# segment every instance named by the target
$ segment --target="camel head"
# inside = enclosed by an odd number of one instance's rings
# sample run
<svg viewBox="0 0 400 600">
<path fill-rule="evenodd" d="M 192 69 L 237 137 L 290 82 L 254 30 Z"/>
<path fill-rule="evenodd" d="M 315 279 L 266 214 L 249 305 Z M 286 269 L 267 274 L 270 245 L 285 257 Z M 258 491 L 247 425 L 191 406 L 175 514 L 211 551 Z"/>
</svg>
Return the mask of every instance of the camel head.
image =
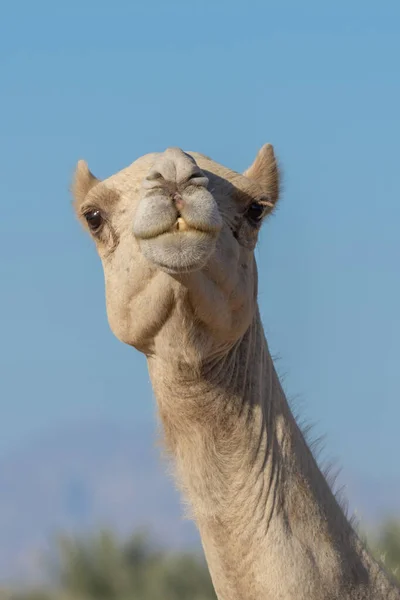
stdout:
<svg viewBox="0 0 400 600">
<path fill-rule="evenodd" d="M 276 205 L 279 189 L 279 174 L 272 146 L 266 145 L 259 152 L 252 166 L 243 174 L 232 171 L 202 155 L 171 148 L 162 153 L 145 155 L 123 170 L 101 182 L 92 174 L 83 160 L 77 164 L 73 185 L 76 214 L 94 241 L 103 266 L 105 279 L 107 314 L 111 329 L 120 340 L 148 354 L 164 352 L 176 341 L 176 351 L 181 354 L 185 345 L 183 338 L 203 355 L 235 343 L 248 327 L 256 310 L 257 278 L 254 251 L 262 222 Z"/>
</svg>

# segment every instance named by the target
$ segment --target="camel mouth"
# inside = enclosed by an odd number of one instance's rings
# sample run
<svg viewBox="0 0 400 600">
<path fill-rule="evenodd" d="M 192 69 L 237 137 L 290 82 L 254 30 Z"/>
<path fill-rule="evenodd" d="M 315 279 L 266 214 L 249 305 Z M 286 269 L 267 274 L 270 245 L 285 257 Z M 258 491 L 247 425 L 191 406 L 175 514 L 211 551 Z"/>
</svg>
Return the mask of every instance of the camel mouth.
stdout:
<svg viewBox="0 0 400 600">
<path fill-rule="evenodd" d="M 154 240 L 162 236 L 172 233 L 176 234 L 195 233 L 202 235 L 206 235 L 215 236 L 219 234 L 221 228 L 218 222 L 217 226 L 213 223 L 198 223 L 186 218 L 178 212 L 173 216 L 175 217 L 169 219 L 169 223 L 163 223 L 162 220 L 153 221 L 150 225 L 146 223 L 146 228 L 134 227 L 134 235 L 139 241 L 148 240 Z"/>
<path fill-rule="evenodd" d="M 182 234 L 192 233 L 207 234 L 216 237 L 221 231 L 223 224 L 222 218 L 215 200 L 208 190 L 201 188 L 191 194 L 187 191 L 184 200 L 174 201 L 169 194 L 160 193 L 158 189 L 147 191 L 140 201 L 134 217 L 133 228 L 133 233 L 138 240 L 149 240 L 159 238 L 165 234 L 172 232 Z"/>
<path fill-rule="evenodd" d="M 168 230 L 152 238 L 138 239 L 140 249 L 145 258 L 152 263 L 158 268 L 169 273 L 186 273 L 202 269 L 207 263 L 209 259 L 214 252 L 216 247 L 217 235 L 213 233 L 188 226 L 185 221 L 178 218 L 175 224 Z"/>
<path fill-rule="evenodd" d="M 176 232 L 193 231 L 197 229 L 197 228 L 190 226 L 181 215 L 178 211 L 178 215 L 176 220 L 174 224 L 168 231 L 169 232 Z"/>
<path fill-rule="evenodd" d="M 211 192 L 207 189 L 208 180 L 200 171 L 192 159 L 183 154 L 172 151 L 159 164 L 154 166 L 142 184 L 141 195 L 134 217 L 133 233 L 145 258 L 161 269 L 173 273 L 194 271 L 204 267 L 215 250 L 216 242 L 223 227 L 223 220 L 216 201 Z M 177 163 L 180 167 L 181 171 L 177 174 Z"/>
</svg>

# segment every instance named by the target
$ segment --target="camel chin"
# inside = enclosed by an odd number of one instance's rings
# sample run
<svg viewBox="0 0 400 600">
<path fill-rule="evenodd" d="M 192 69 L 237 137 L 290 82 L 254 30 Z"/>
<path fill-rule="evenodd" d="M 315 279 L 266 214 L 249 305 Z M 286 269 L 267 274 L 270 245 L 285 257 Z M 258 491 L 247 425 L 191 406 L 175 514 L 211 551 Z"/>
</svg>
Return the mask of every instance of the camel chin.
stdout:
<svg viewBox="0 0 400 600">
<path fill-rule="evenodd" d="M 176 232 L 167 232 L 153 238 L 139 240 L 140 251 L 147 260 L 153 264 L 159 269 L 171 274 L 186 273 L 200 270 L 205 267 L 207 263 L 215 251 L 217 236 L 210 233 L 192 229 L 192 230 Z"/>
</svg>

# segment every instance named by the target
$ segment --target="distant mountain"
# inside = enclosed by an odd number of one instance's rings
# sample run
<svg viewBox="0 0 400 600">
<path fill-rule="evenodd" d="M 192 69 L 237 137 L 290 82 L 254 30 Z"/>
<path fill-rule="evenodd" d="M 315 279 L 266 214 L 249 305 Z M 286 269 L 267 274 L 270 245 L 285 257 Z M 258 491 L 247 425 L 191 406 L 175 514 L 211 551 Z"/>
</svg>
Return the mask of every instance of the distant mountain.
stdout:
<svg viewBox="0 0 400 600">
<path fill-rule="evenodd" d="M 149 424 L 131 430 L 121 425 L 97 422 L 71 425 L 53 432 L 19 451 L 0 460 L 0 583 L 15 580 L 37 580 L 43 577 L 42 555 L 48 554 L 54 542 L 54 536 L 60 532 L 75 532 L 82 533 L 104 526 L 111 527 L 122 535 L 130 533 L 138 527 L 147 527 L 157 540 L 171 547 L 180 547 L 199 543 L 196 529 L 191 522 L 182 518 L 183 511 L 172 478 L 165 475 L 166 465 L 161 461 L 159 449 L 155 445 L 155 431 Z"/>
<path fill-rule="evenodd" d="M 135 529 L 146 526 L 157 540 L 168 547 L 174 548 L 199 544 L 198 534 L 193 524 L 183 518 L 183 510 L 172 480 L 165 474 L 166 465 L 161 461 L 154 428 L 151 424 L 139 424 L 131 428 L 118 424 L 106 422 L 85 423 L 63 426 L 14 453 L 0 459 L 0 584 L 15 581 L 37 582 L 46 575 L 41 557 L 49 555 L 54 542 L 54 536 L 60 532 L 76 532 L 82 534 L 103 526 L 111 527 L 122 535 L 130 534 Z M 358 509 L 364 525 L 373 522 L 384 512 L 400 512 L 400 481 L 390 482 L 363 478 L 343 471 L 340 481 L 348 483 L 346 495 L 350 501 L 350 509 Z"/>
</svg>

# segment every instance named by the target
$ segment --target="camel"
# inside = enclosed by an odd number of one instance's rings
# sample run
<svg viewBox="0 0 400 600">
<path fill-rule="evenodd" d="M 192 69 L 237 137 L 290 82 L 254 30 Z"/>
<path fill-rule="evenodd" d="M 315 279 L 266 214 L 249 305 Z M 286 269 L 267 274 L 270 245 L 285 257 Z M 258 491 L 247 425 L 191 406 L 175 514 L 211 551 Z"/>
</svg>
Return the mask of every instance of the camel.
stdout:
<svg viewBox="0 0 400 600">
<path fill-rule="evenodd" d="M 157 405 L 166 451 L 172 457 L 177 483 L 197 525 L 217 597 L 222 600 L 400 600 L 400 590 L 383 567 L 372 558 L 323 473 L 289 407 L 266 342 L 257 300 L 257 268 L 254 253 L 261 225 L 274 210 L 279 198 L 280 172 L 272 145 L 261 147 L 253 163 L 243 174 L 231 170 L 203 155 L 174 148 L 142 156 L 125 169 L 101 181 L 92 174 L 85 161 L 78 161 L 72 186 L 76 214 L 93 239 L 103 266 L 108 323 L 116 338 L 145 354 Z"/>
</svg>

